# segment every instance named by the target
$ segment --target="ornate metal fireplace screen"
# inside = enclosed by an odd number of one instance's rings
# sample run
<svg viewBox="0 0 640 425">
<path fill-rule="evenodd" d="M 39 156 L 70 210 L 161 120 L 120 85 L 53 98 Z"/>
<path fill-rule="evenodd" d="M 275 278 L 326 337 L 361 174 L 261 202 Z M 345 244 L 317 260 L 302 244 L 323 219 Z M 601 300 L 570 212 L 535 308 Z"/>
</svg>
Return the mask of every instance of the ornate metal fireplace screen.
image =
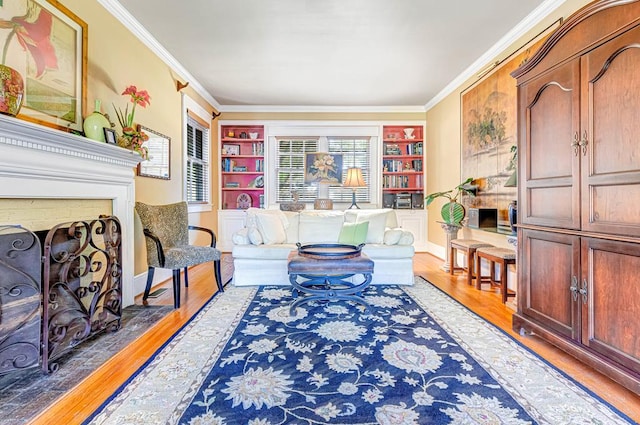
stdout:
<svg viewBox="0 0 640 425">
<path fill-rule="evenodd" d="M 120 328 L 122 311 L 121 225 L 116 217 L 101 217 L 92 221 L 80 221 L 59 224 L 46 233 L 39 232 L 43 247 L 42 264 L 42 342 L 40 352 L 43 372 L 57 371 L 58 365 L 55 361 L 81 342 L 105 330 L 114 331 Z M 34 304 L 18 309 L 23 312 L 17 320 L 6 318 L 5 298 L 14 297 L 22 292 L 22 298 L 37 299 L 39 308 L 40 302 L 37 292 L 40 288 L 39 275 L 40 257 L 34 263 L 32 249 L 22 250 L 30 255 L 31 263 L 26 259 L 16 266 L 5 259 L 15 256 L 18 250 L 16 246 L 28 246 L 27 235 L 32 233 L 22 229 L 21 238 L 9 235 L 0 239 L 0 265 L 15 274 L 16 278 L 5 278 L 4 271 L 0 271 L 0 372 L 38 365 L 38 357 L 33 363 L 32 348 L 26 349 L 39 341 L 22 342 L 16 335 L 31 328 L 33 317 L 40 323 L 40 315 L 35 313 Z M 6 322 L 16 324 L 5 329 Z M 39 245 L 34 237 L 30 244 L 35 245 Z M 13 365 L 10 369 L 4 370 L 7 364 Z"/>
</svg>

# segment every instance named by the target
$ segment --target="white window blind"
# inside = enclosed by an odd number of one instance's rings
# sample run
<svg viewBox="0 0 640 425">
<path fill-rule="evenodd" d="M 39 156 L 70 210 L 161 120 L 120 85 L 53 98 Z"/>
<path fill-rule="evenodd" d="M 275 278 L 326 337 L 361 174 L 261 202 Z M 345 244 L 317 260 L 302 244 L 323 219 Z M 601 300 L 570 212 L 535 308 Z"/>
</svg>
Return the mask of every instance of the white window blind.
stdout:
<svg viewBox="0 0 640 425">
<path fill-rule="evenodd" d="M 371 143 L 368 137 L 361 138 L 325 137 L 311 138 L 313 137 L 301 138 L 277 138 L 276 162 L 277 180 L 276 203 L 289 202 L 293 199 L 292 194 L 297 191 L 299 202 L 313 203 L 317 197 L 318 191 L 317 186 L 304 183 L 305 154 L 316 152 L 327 152 L 335 154 L 342 154 L 342 178 L 346 177 L 347 169 L 355 166 L 361 168 L 367 187 L 356 189 L 356 198 L 358 202 L 366 203 L 370 201 L 370 194 L 369 185 L 371 170 Z M 339 186 L 331 186 L 329 190 L 329 197 L 335 202 L 351 203 L 352 198 L 352 189 Z"/>
<path fill-rule="evenodd" d="M 304 168 L 305 154 L 318 151 L 318 138 L 287 138 L 285 139 L 277 139 L 276 167 L 277 175 L 277 185 L 276 202 L 288 202 L 292 200 L 292 195 L 295 191 L 299 197 L 299 202 L 312 202 L 316 199 L 317 189 L 316 187 L 305 185 L 304 180 Z"/>
<path fill-rule="evenodd" d="M 360 188 L 356 188 L 356 201 L 359 203 L 366 203 L 370 202 L 370 185 L 371 165 L 370 161 L 371 155 L 370 151 L 371 143 L 369 138 L 358 138 L 328 137 L 328 152 L 333 153 L 342 153 L 343 157 L 343 181 L 347 174 L 348 168 L 357 167 L 361 168 L 363 177 L 367 187 Z M 352 199 L 353 188 L 329 187 L 329 197 L 335 202 L 343 202 L 350 203 Z"/>
<path fill-rule="evenodd" d="M 210 130 L 199 122 L 189 116 L 187 124 L 187 171 L 186 175 L 187 181 L 187 202 L 192 203 L 209 203 L 210 185 L 209 143 L 209 134 Z"/>
</svg>

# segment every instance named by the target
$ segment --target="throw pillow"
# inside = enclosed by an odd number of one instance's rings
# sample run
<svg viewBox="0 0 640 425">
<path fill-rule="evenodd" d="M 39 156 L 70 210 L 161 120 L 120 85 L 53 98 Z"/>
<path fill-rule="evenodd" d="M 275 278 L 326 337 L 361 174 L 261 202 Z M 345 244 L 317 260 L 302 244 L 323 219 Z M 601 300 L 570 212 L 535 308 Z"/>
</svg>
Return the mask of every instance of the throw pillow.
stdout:
<svg viewBox="0 0 640 425">
<path fill-rule="evenodd" d="M 249 245 L 251 242 L 248 235 L 249 232 L 247 228 L 242 228 L 233 234 L 232 239 L 233 243 L 236 245 Z"/>
<path fill-rule="evenodd" d="M 384 237 L 384 241 L 383 241 L 385 245 L 395 245 L 399 243 L 401 236 L 402 238 L 403 230 L 400 228 L 396 228 L 394 229 L 390 229 L 385 231 Z"/>
<path fill-rule="evenodd" d="M 251 243 L 251 244 L 256 245 L 260 245 L 264 242 L 262 236 L 257 228 L 258 227 L 250 227 L 252 228 L 248 228 L 248 236 Z"/>
<path fill-rule="evenodd" d="M 407 231 L 403 231 L 402 235 L 399 241 L 398 240 L 398 245 L 412 245 L 414 241 L 414 236 L 411 232 Z"/>
<path fill-rule="evenodd" d="M 358 246 L 359 245 L 365 243 L 366 237 L 368 231 L 369 221 L 358 223 L 344 223 L 338 239 L 338 243 Z"/>
<path fill-rule="evenodd" d="M 256 219 L 259 231 L 262 236 L 264 244 L 270 245 L 273 244 L 283 244 L 286 240 L 286 233 L 282 219 L 278 214 L 257 214 Z"/>
<path fill-rule="evenodd" d="M 388 212 L 384 211 L 384 212 L 368 214 L 364 216 L 358 215 L 356 222 L 357 223 L 368 221 L 369 223 L 367 236 L 365 242 L 368 243 L 382 244 L 384 239 L 384 232 L 385 234 L 387 216 Z"/>
</svg>

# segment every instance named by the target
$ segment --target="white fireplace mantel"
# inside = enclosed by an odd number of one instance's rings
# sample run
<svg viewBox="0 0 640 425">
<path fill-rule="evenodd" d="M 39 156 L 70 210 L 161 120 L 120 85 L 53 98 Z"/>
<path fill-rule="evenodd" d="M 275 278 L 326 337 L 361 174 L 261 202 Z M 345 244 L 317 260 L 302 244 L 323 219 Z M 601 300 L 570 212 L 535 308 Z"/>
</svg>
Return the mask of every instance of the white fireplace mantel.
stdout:
<svg viewBox="0 0 640 425">
<path fill-rule="evenodd" d="M 133 213 L 135 198 L 134 169 L 141 160 L 140 154 L 116 146 L 91 140 L 86 138 L 6 116 L 0 114 L 0 198 L 83 199 L 112 199 L 112 213 L 120 220 L 122 228 L 122 270 L 123 306 L 134 304 L 134 218 Z M 0 223 L 1 224 L 21 224 L 19 223 Z"/>
</svg>

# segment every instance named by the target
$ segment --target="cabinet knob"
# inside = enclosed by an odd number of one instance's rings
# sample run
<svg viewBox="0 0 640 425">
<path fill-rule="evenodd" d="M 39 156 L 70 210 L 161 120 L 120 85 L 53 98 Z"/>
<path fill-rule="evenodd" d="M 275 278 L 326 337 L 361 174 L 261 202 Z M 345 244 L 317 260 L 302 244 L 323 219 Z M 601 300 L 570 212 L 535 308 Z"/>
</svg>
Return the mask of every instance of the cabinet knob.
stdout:
<svg viewBox="0 0 640 425">
<path fill-rule="evenodd" d="M 573 148 L 574 152 L 574 156 L 578 156 L 580 143 L 579 138 L 579 133 L 577 130 L 574 134 L 574 136 L 571 146 Z"/>
<path fill-rule="evenodd" d="M 583 279 L 582 286 L 579 291 L 579 292 L 582 296 L 583 305 L 584 304 L 586 304 L 588 299 L 588 296 L 587 283 L 586 279 Z"/>
<path fill-rule="evenodd" d="M 572 294 L 572 297 L 574 302 L 577 301 L 578 297 L 578 280 L 576 276 L 572 276 L 571 280 L 571 284 L 570 288 L 569 288 Z"/>
<path fill-rule="evenodd" d="M 579 144 L 582 148 L 582 153 L 584 157 L 586 155 L 588 142 L 587 134 L 586 130 L 584 130 L 582 139 L 580 140 Z"/>
</svg>

